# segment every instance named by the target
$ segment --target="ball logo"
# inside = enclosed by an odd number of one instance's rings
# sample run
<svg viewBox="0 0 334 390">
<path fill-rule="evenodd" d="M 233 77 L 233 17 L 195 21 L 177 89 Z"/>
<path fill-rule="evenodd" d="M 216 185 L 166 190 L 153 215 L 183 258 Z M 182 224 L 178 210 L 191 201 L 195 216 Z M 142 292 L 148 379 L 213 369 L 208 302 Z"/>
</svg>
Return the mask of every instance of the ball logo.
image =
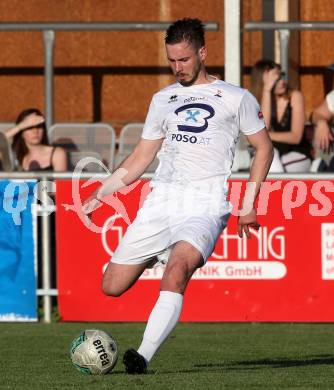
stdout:
<svg viewBox="0 0 334 390">
<path fill-rule="evenodd" d="M 208 119 L 212 118 L 215 114 L 214 109 L 210 105 L 199 103 L 192 103 L 179 107 L 175 112 L 184 124 L 178 126 L 178 131 L 183 131 L 195 133 L 200 133 L 206 130 L 208 126 Z"/>
</svg>

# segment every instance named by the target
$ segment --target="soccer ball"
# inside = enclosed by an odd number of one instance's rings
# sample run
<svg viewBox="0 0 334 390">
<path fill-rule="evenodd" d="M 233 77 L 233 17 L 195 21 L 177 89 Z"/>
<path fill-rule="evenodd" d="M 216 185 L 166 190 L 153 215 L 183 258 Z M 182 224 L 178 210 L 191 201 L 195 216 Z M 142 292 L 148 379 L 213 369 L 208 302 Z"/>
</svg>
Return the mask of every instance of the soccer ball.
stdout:
<svg viewBox="0 0 334 390">
<path fill-rule="evenodd" d="M 118 358 L 118 350 L 116 342 L 109 334 L 101 330 L 92 329 L 94 330 L 86 330 L 81 333 L 80 336 L 73 340 L 70 349 L 70 355 L 72 363 L 80 372 L 95 375 L 102 375 L 106 374 L 112 370 L 116 363 Z"/>
</svg>

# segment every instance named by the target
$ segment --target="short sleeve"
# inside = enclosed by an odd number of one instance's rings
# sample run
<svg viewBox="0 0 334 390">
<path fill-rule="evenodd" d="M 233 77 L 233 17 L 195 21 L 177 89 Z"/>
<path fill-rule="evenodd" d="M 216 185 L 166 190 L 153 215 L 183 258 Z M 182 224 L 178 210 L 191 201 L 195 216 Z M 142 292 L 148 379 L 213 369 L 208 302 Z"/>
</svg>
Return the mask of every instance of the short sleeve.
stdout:
<svg viewBox="0 0 334 390">
<path fill-rule="evenodd" d="M 156 105 L 153 98 L 151 102 L 145 122 L 143 130 L 142 135 L 141 137 L 148 140 L 154 140 L 164 138 L 164 134 L 162 126 L 161 118 L 159 118 L 158 111 L 156 107 Z"/>
<path fill-rule="evenodd" d="M 246 135 L 254 134 L 266 127 L 261 110 L 259 105 L 257 101 L 253 95 L 247 91 L 246 91 L 243 96 L 240 103 L 237 116 L 239 123 L 239 128 L 242 133 Z"/>
<path fill-rule="evenodd" d="M 334 115 L 334 90 L 331 91 L 331 92 L 326 95 L 326 100 L 328 107 L 332 114 L 333 113 Z"/>
</svg>

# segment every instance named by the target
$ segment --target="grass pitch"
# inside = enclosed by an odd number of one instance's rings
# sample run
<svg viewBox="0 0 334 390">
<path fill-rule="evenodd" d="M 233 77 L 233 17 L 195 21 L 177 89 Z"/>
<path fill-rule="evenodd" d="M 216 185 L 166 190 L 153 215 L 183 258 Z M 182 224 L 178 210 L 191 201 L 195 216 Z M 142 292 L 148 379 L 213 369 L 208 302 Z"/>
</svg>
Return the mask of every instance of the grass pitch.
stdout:
<svg viewBox="0 0 334 390">
<path fill-rule="evenodd" d="M 179 323 L 168 341 L 152 361 L 147 375 L 135 376 L 126 375 L 121 362 L 123 353 L 128 347 L 138 347 L 145 325 L 141 323 L 55 323 L 50 325 L 44 324 L 15 324 L 1 323 L 0 328 L 0 389 L 44 389 L 110 389 L 166 389 L 171 390 L 206 389 L 334 389 L 334 324 L 228 324 L 224 323 L 204 324 Z M 82 374 L 73 367 L 69 358 L 69 347 L 71 342 L 83 329 L 96 328 L 111 332 L 117 341 L 120 349 L 120 359 L 111 374 L 99 377 Z"/>
</svg>

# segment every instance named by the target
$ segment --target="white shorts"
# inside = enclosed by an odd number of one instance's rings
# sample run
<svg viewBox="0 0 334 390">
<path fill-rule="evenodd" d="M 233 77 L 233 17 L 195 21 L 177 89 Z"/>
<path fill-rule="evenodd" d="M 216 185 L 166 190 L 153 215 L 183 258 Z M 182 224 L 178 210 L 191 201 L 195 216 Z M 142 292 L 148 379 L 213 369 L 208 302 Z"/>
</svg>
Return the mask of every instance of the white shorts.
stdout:
<svg viewBox="0 0 334 390">
<path fill-rule="evenodd" d="M 218 205 L 212 194 L 191 194 L 180 191 L 180 187 L 174 187 L 170 185 L 158 185 L 148 196 L 134 221 L 128 228 L 110 261 L 119 264 L 137 264 L 154 261 L 157 257 L 163 263 L 167 262 L 170 250 L 178 241 L 186 241 L 196 248 L 201 253 L 205 263 L 213 251 L 217 240 L 227 223 L 231 209 L 229 202 L 225 200 Z"/>
</svg>

